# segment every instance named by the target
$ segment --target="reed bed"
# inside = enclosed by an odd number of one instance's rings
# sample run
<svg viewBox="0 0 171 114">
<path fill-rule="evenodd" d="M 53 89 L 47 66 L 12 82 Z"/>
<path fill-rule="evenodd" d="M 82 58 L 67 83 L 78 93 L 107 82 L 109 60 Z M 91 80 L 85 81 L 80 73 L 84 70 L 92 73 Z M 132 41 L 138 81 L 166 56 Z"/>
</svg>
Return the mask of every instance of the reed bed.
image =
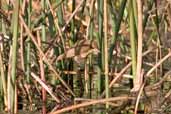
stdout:
<svg viewBox="0 0 171 114">
<path fill-rule="evenodd" d="M 153 113 L 159 113 L 166 114 L 170 113 L 170 104 L 171 94 L 170 90 L 171 62 L 170 58 L 171 56 L 171 40 L 170 36 L 171 32 L 171 2 L 168 0 L 163 1 L 153 0 L 142 1 L 140 0 L 119 0 L 115 1 L 111 0 L 12 0 L 1 0 L 0 3 L 0 91 L 0 110 L 10 113 L 33 113 L 65 114 L 69 113 L 76 114 L 82 113 L 105 114 L 117 113 L 122 114 L 133 114 L 142 113 L 146 114 Z"/>
</svg>

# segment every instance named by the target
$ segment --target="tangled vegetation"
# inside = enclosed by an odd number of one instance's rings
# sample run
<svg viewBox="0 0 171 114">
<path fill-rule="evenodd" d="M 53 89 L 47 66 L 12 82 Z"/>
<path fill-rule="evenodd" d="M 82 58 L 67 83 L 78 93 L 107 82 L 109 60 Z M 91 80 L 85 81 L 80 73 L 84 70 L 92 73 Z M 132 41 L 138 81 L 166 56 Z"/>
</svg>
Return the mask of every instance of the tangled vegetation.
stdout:
<svg viewBox="0 0 171 114">
<path fill-rule="evenodd" d="M 4 112 L 15 113 L 41 113 L 58 114 L 62 113 L 85 114 L 142 114 L 169 114 L 171 105 L 171 83 L 170 85 L 171 67 L 171 1 L 169 0 L 85 0 L 1 0 L 0 3 L 0 91 L 0 110 Z"/>
</svg>

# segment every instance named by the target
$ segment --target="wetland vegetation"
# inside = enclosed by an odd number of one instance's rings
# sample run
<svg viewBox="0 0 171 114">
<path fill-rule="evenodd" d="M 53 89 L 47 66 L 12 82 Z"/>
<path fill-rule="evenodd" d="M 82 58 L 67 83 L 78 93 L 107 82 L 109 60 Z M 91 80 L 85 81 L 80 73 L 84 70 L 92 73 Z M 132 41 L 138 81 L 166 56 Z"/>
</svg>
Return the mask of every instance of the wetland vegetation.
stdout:
<svg viewBox="0 0 171 114">
<path fill-rule="evenodd" d="M 99 114 L 171 114 L 171 109 L 171 48 L 171 0 L 0 0 L 0 113 L 35 114 Z"/>
</svg>

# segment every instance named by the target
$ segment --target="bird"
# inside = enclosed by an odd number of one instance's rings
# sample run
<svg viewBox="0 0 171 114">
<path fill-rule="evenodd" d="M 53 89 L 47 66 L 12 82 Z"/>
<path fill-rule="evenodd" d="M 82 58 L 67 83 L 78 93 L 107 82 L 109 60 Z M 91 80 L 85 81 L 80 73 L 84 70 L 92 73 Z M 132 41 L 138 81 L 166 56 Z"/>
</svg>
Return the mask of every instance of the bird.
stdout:
<svg viewBox="0 0 171 114">
<path fill-rule="evenodd" d="M 73 58 L 75 62 L 79 64 L 85 61 L 86 57 L 90 54 L 94 54 L 96 55 L 101 51 L 99 51 L 97 42 L 95 40 L 91 40 L 83 39 L 81 40 L 77 42 L 76 42 L 74 46 L 68 49 L 62 54 L 58 56 L 56 60 L 59 61 L 65 59 Z"/>
</svg>

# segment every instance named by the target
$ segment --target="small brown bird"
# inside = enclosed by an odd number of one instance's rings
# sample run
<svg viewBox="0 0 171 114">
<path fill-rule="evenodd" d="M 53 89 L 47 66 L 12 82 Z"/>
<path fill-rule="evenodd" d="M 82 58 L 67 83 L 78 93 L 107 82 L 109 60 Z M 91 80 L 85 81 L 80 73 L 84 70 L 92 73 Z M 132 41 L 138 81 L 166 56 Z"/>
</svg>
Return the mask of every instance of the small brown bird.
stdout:
<svg viewBox="0 0 171 114">
<path fill-rule="evenodd" d="M 84 39 L 80 41 L 75 44 L 74 46 L 67 50 L 66 51 L 65 53 L 60 55 L 57 57 L 57 61 L 64 59 L 73 58 L 74 58 L 74 61 L 78 63 L 82 63 L 82 61 L 84 61 L 86 57 L 90 54 L 94 54 L 96 55 L 100 52 L 98 48 L 97 42 L 94 40 L 88 40 Z"/>
</svg>

